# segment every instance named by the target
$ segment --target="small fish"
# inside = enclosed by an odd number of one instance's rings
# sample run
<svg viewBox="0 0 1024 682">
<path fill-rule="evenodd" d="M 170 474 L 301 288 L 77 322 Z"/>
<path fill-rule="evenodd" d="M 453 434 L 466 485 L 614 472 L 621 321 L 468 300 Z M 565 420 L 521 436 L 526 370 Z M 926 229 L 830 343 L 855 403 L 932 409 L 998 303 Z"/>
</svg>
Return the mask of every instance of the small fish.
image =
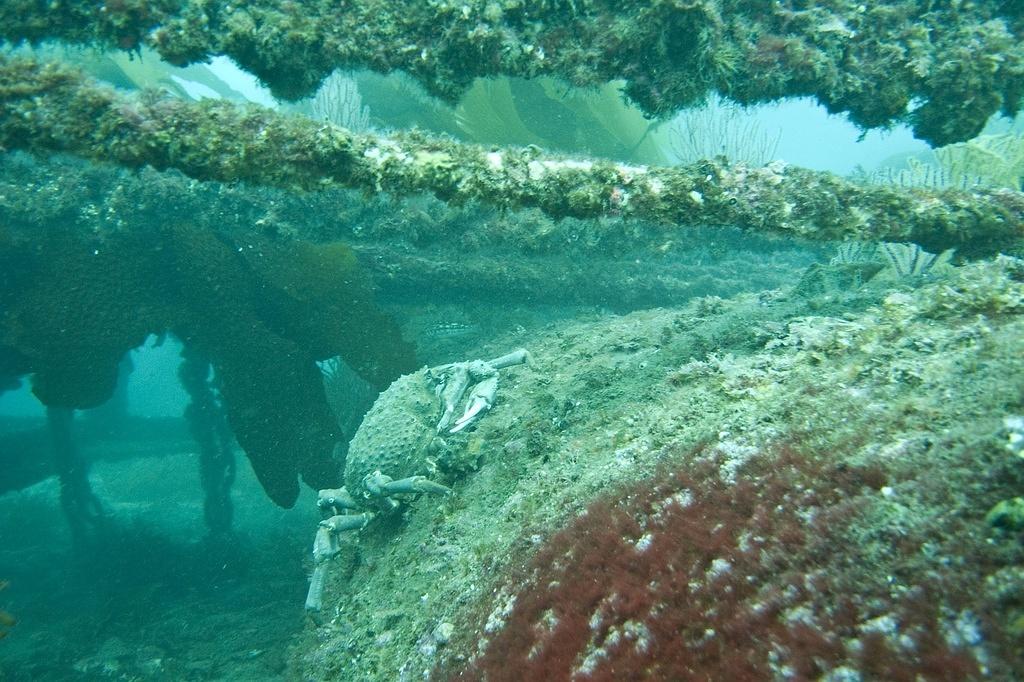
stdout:
<svg viewBox="0 0 1024 682">
<path fill-rule="evenodd" d="M 466 336 L 476 333 L 479 329 L 477 325 L 458 322 L 446 322 L 432 325 L 426 328 L 423 333 L 426 338 L 435 339 L 445 339 Z"/>
</svg>

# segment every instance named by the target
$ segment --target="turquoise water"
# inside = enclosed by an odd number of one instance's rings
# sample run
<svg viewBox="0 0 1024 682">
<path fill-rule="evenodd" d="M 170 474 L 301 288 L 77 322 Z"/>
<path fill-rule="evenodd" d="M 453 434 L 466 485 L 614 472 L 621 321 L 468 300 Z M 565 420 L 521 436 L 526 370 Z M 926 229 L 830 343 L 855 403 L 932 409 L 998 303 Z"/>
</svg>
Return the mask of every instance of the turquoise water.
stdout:
<svg viewBox="0 0 1024 682">
<path fill-rule="evenodd" d="M 608 211 L 598 219 L 554 219 L 535 209 L 511 210 L 496 199 L 451 206 L 431 195 L 391 196 L 328 187 L 309 193 L 193 180 L 180 173 L 5 151 L 0 158 L 0 559 L 0 680 L 780 679 L 789 680 L 1015 679 L 1024 627 L 1022 463 L 1024 267 L 1018 238 L 971 260 L 909 244 L 813 241 L 745 231 L 731 225 L 653 225 Z M 406 76 L 338 71 L 313 98 L 285 104 L 225 58 L 179 70 L 148 51 L 139 57 L 47 49 L 37 54 L 71 61 L 126 91 L 159 86 L 183 101 L 247 101 L 384 137 L 411 127 L 491 149 L 510 144 L 633 166 L 688 166 L 718 154 L 751 168 L 801 167 L 900 191 L 1020 193 L 1021 121 L 994 117 L 976 141 L 934 152 L 904 127 L 864 132 L 806 98 L 742 109 L 719 99 L 661 122 L 647 120 L 614 90 L 582 91 L 551 80 L 478 82 L 456 107 L 436 102 Z M 447 364 L 492 359 L 519 348 L 530 351 L 529 364 L 467 369 L 469 389 L 451 405 L 459 416 L 476 388 L 498 377 L 479 416 L 455 434 L 437 426 Z M 408 485 L 389 497 L 361 489 L 376 466 L 392 479 L 423 476 L 452 492 Z M 358 533 L 316 534 L 334 514 L 372 514 Z M 317 503 L 318 491 L 344 484 L 357 504 Z M 319 610 L 304 609 L 311 576 L 324 579 Z M 415 384 L 391 383 L 425 366 L 436 369 Z M 314 537 L 331 545 L 330 558 L 313 555 Z"/>
</svg>

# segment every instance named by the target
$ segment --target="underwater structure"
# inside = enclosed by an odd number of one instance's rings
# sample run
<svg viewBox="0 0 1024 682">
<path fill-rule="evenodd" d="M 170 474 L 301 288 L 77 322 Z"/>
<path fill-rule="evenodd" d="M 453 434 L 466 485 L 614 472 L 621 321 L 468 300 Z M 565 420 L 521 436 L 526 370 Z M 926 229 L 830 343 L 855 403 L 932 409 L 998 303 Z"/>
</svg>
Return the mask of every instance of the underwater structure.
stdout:
<svg viewBox="0 0 1024 682">
<path fill-rule="evenodd" d="M 7 377 L 32 372 L 34 393 L 45 405 L 73 410 L 97 406 L 113 395 L 121 356 L 153 334 L 171 333 L 209 358 L 217 373 L 229 423 L 273 500 L 290 507 L 298 493 L 297 475 L 329 485 L 337 478 L 332 452 L 337 424 L 327 405 L 316 360 L 343 354 L 368 380 L 382 387 L 394 373 L 412 368 L 411 348 L 399 339 L 397 329 L 374 307 L 371 291 L 361 277 L 350 251 L 342 244 L 279 243 L 249 239 L 235 244 L 227 234 L 202 231 L 185 223 L 167 226 L 169 232 L 83 234 L 56 228 L 41 234 L 4 225 L 6 268 L 4 341 Z M 353 274 L 346 280 L 334 278 L 347 270 Z M 339 333 L 350 324 L 352 332 Z"/>
<path fill-rule="evenodd" d="M 364 131 L 224 100 L 187 101 L 158 92 L 124 93 L 46 55 L 0 53 L 0 387 L 30 374 L 34 394 L 54 411 L 94 407 L 113 395 L 120 358 L 150 335 L 174 334 L 189 351 L 181 379 L 190 385 L 211 527 L 230 526 L 229 488 L 235 471 L 219 409 L 272 501 L 293 506 L 302 481 L 322 494 L 314 574 L 316 618 L 297 639 L 291 672 L 305 679 L 823 679 L 1011 679 L 1024 673 L 1018 654 L 1024 630 L 1022 416 L 1024 412 L 1024 194 L 1012 188 L 875 185 L 775 162 L 759 166 L 715 158 L 666 168 L 521 148 L 472 145 L 420 131 Z M 135 2 L 3 3 L 0 37 L 12 44 L 52 41 L 127 50 L 149 47 L 174 65 L 226 54 L 285 99 L 308 96 L 336 67 L 402 71 L 450 102 L 483 76 L 558 77 L 581 87 L 621 81 L 623 93 L 649 115 L 666 115 L 715 93 L 742 105 L 807 94 L 865 129 L 904 123 L 932 146 L 968 140 L 996 113 L 1017 114 L 1024 94 L 1024 8 L 1018 2 L 933 3 L 547 2 Z M 504 307 L 572 302 L 617 311 L 522 330 L 494 323 L 451 360 L 466 362 L 527 348 L 532 362 L 508 367 L 469 429 L 438 429 L 430 417 L 436 385 L 413 387 L 420 359 L 392 313 L 438 301 L 482 303 L 499 320 Z M 729 233 L 715 247 L 738 252 L 759 239 L 794 239 L 819 256 L 753 293 L 718 295 L 665 262 L 706 237 L 708 227 Z M 375 459 L 367 431 L 342 432 L 319 363 L 338 357 L 381 396 L 363 425 L 400 443 L 444 442 L 401 472 L 381 471 L 403 453 Z M 345 465 L 351 437 L 358 459 Z"/>
<path fill-rule="evenodd" d="M 685 229 L 693 225 L 722 224 L 820 239 L 858 239 L 911 240 L 934 249 L 1019 239 L 1023 211 L 1018 194 L 1001 192 L 938 193 L 856 185 L 832 176 L 777 164 L 753 169 L 710 159 L 684 168 L 656 168 L 546 156 L 540 149 L 486 149 L 413 134 L 392 136 L 356 135 L 331 124 L 278 115 L 269 110 L 209 100 L 195 104 L 158 96 L 152 101 L 128 98 L 110 89 L 97 87 L 76 71 L 58 65 L 5 57 L 0 66 L 0 141 L 7 148 L 69 153 L 134 167 L 174 168 L 198 180 L 239 181 L 308 191 L 328 184 L 400 196 L 428 192 L 447 202 L 482 201 L 510 209 L 536 207 L 554 218 L 615 216 L 644 219 Z"/>
<path fill-rule="evenodd" d="M 401 70 L 419 80 L 432 93 L 454 101 L 476 77 L 500 75 L 532 77 L 554 75 L 578 86 L 593 86 L 622 78 L 626 95 L 648 114 L 663 115 L 700 101 L 711 90 L 744 104 L 795 96 L 814 96 L 832 112 L 847 112 L 860 127 L 878 127 L 905 119 L 912 100 L 921 102 L 908 118 L 918 136 L 937 146 L 974 137 L 993 113 L 1015 114 L 1020 107 L 1022 51 L 1020 9 L 1016 2 L 935 3 L 910 1 L 873 3 L 835 2 L 826 5 L 723 1 L 621 3 L 575 0 L 538 3 L 494 0 L 431 3 L 359 0 L 340 6 L 330 2 L 300 3 L 264 0 L 242 4 L 204 0 L 174 0 L 159 3 L 125 0 L 97 5 L 73 0 L 46 6 L 27 0 L 5 3 L 0 14 L 0 38 L 13 42 L 51 39 L 129 49 L 149 45 L 171 64 L 184 65 L 223 53 L 264 81 L 279 98 L 294 99 L 311 93 L 335 69 Z"/>
</svg>

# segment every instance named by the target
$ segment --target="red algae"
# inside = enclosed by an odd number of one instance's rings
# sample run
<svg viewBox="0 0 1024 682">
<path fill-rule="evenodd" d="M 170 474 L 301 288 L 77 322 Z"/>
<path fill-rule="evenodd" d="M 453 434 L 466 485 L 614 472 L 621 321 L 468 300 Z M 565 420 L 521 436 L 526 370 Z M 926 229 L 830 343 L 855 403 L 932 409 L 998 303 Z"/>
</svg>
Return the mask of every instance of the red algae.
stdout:
<svg viewBox="0 0 1024 682">
<path fill-rule="evenodd" d="M 811 679 L 962 680 L 979 676 L 982 670 L 969 647 L 949 636 L 948 615 L 957 606 L 951 577 L 919 576 L 913 589 L 890 592 L 884 576 L 856 571 L 858 549 L 843 543 L 844 533 L 859 523 L 865 495 L 876 495 L 887 479 L 880 469 L 825 464 L 791 445 L 780 445 L 749 460 L 739 469 L 734 482 L 722 480 L 719 458 L 712 452 L 691 452 L 686 466 L 603 496 L 544 544 L 511 588 L 515 603 L 479 654 L 464 670 L 446 673 L 452 680 L 728 680 Z M 909 541 L 893 551 L 918 551 Z"/>
</svg>

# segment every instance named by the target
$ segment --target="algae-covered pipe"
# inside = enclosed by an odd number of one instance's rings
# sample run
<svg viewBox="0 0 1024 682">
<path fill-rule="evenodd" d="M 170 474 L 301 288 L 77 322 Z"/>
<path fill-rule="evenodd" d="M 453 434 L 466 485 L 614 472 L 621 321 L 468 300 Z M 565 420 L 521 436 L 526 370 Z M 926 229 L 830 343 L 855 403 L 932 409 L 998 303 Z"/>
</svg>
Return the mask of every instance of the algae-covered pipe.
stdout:
<svg viewBox="0 0 1024 682">
<path fill-rule="evenodd" d="M 550 155 L 537 148 L 485 148 L 415 133 L 390 136 L 357 135 L 336 126 L 251 105 L 240 106 L 224 101 L 189 102 L 151 93 L 135 98 L 97 84 L 70 67 L 28 59 L 0 57 L 0 147 L 44 153 L 58 151 L 132 167 L 174 168 L 198 180 L 239 181 L 305 191 L 331 185 L 402 196 L 425 192 L 455 204 L 476 200 L 511 209 L 537 207 L 554 218 L 617 216 L 649 220 L 667 235 L 694 225 L 735 225 L 744 229 L 826 240 L 847 239 L 913 241 L 933 251 L 968 245 L 977 254 L 998 250 L 1024 237 L 1024 194 L 1010 191 L 933 191 L 857 185 L 830 174 L 776 164 L 755 168 L 714 160 L 673 168 L 644 167 Z"/>
<path fill-rule="evenodd" d="M 291 0 L 59 0 L 6 0 L 0 4 L 0 39 L 12 42 L 53 40 L 133 50 L 147 44 L 172 64 L 185 65 L 225 54 L 266 83 L 277 96 L 292 99 L 311 94 L 333 69 L 369 68 L 382 72 L 401 70 L 420 81 L 430 92 L 454 103 L 476 77 L 499 75 L 527 77 L 551 75 L 582 87 L 622 80 L 625 94 L 649 115 L 663 116 L 701 101 L 713 90 L 743 105 L 797 96 L 815 96 L 831 113 L 845 112 L 863 129 L 908 122 L 917 136 L 937 146 L 973 138 L 995 112 L 1011 115 L 1019 111 L 1024 84 L 1024 9 L 1019 1 L 981 0 L 966 2 L 833 0 L 823 3 L 734 0 L 653 0 L 649 2 L 481 0 L 307 0 L 299 3 Z"/>
</svg>

